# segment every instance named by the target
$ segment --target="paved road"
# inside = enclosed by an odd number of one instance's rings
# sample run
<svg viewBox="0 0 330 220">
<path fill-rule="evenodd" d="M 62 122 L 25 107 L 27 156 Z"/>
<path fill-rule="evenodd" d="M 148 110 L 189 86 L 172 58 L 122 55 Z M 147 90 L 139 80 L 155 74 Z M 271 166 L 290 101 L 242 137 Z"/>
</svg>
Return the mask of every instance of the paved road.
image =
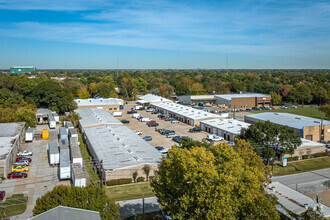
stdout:
<svg viewBox="0 0 330 220">
<path fill-rule="evenodd" d="M 274 182 L 280 182 L 285 185 L 290 186 L 288 187 L 293 186 L 297 184 L 300 185 L 316 183 L 319 183 L 330 179 L 330 168 L 325 169 L 306 172 L 297 174 L 282 176 L 277 177 L 273 177 L 272 180 Z"/>
<path fill-rule="evenodd" d="M 120 206 L 120 210 L 119 208 L 121 218 L 128 217 L 137 214 L 142 214 L 143 210 L 142 203 L 142 198 L 140 199 L 131 200 L 125 201 L 121 201 L 117 202 Z M 152 212 L 154 212 L 160 210 L 160 207 L 156 197 L 148 197 L 150 198 L 145 198 L 145 213 Z"/>
</svg>

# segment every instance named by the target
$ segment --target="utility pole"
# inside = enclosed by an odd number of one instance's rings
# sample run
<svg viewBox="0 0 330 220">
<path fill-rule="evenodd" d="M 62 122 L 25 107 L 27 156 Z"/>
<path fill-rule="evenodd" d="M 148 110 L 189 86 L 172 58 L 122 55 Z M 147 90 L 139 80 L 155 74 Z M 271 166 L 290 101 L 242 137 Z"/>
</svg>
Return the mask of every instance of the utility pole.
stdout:
<svg viewBox="0 0 330 220">
<path fill-rule="evenodd" d="M 103 160 L 101 160 L 100 167 L 100 186 L 102 189 L 103 185 Z"/>
<path fill-rule="evenodd" d="M 236 105 L 234 104 L 233 119 L 234 118 L 235 120 L 235 117 Z"/>
<path fill-rule="evenodd" d="M 144 193 L 143 195 L 142 201 L 143 203 L 143 220 L 145 220 L 145 212 L 144 199 Z"/>
</svg>

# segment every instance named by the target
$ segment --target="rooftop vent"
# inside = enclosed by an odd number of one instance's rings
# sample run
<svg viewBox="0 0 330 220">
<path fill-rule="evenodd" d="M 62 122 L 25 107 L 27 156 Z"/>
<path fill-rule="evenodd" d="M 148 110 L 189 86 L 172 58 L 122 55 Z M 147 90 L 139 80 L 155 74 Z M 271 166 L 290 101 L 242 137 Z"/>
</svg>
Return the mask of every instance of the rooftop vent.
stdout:
<svg viewBox="0 0 330 220">
<path fill-rule="evenodd" d="M 274 113 L 276 115 L 280 115 L 278 113 Z"/>
<path fill-rule="evenodd" d="M 133 152 L 129 149 L 126 151 L 131 154 Z"/>
<path fill-rule="evenodd" d="M 316 123 L 321 123 L 318 121 L 313 121 Z"/>
<path fill-rule="evenodd" d="M 294 117 L 296 118 L 295 119 L 300 120 L 302 119 L 298 117 Z"/>
<path fill-rule="evenodd" d="M 133 158 L 137 161 L 139 161 L 139 158 L 136 156 Z"/>
</svg>

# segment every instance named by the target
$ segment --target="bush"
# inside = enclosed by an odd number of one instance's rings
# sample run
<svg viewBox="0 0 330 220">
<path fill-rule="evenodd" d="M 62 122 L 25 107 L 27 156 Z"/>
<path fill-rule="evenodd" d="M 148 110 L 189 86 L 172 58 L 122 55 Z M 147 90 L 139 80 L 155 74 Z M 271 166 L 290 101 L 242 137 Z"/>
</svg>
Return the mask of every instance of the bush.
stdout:
<svg viewBox="0 0 330 220">
<path fill-rule="evenodd" d="M 148 178 L 152 181 L 155 177 L 156 176 L 151 176 Z"/>
<path fill-rule="evenodd" d="M 330 156 L 328 155 L 330 154 L 326 152 L 322 152 L 320 153 L 316 153 L 311 155 L 311 157 L 315 158 L 320 157 Z"/>
<path fill-rule="evenodd" d="M 120 185 L 132 183 L 132 178 L 123 178 L 125 179 L 120 179 L 110 180 L 106 182 L 106 185 L 109 186 Z"/>
<path fill-rule="evenodd" d="M 299 160 L 299 156 L 296 156 L 292 157 L 288 157 L 287 160 L 288 162 L 292 161 L 296 161 Z"/>
<path fill-rule="evenodd" d="M 308 159 L 308 155 L 304 155 L 303 154 L 302 159 Z"/>
<path fill-rule="evenodd" d="M 145 178 L 143 177 L 138 177 L 137 180 L 137 182 L 144 182 Z"/>
</svg>

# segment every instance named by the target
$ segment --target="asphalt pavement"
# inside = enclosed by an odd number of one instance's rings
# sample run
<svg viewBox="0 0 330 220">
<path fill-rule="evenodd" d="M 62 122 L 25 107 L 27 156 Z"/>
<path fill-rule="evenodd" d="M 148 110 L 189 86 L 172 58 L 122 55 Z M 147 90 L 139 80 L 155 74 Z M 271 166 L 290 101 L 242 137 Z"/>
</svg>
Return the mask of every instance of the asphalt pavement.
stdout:
<svg viewBox="0 0 330 220">
<path fill-rule="evenodd" d="M 117 202 L 120 206 L 120 210 L 119 208 L 121 218 L 125 218 L 136 214 L 142 214 L 143 210 L 143 203 L 142 198 L 140 199 L 136 199 L 132 200 L 122 201 Z M 158 211 L 160 210 L 160 206 L 158 202 L 157 201 L 157 197 L 147 197 L 149 198 L 145 198 L 144 204 L 145 212 L 146 213 Z"/>
</svg>

